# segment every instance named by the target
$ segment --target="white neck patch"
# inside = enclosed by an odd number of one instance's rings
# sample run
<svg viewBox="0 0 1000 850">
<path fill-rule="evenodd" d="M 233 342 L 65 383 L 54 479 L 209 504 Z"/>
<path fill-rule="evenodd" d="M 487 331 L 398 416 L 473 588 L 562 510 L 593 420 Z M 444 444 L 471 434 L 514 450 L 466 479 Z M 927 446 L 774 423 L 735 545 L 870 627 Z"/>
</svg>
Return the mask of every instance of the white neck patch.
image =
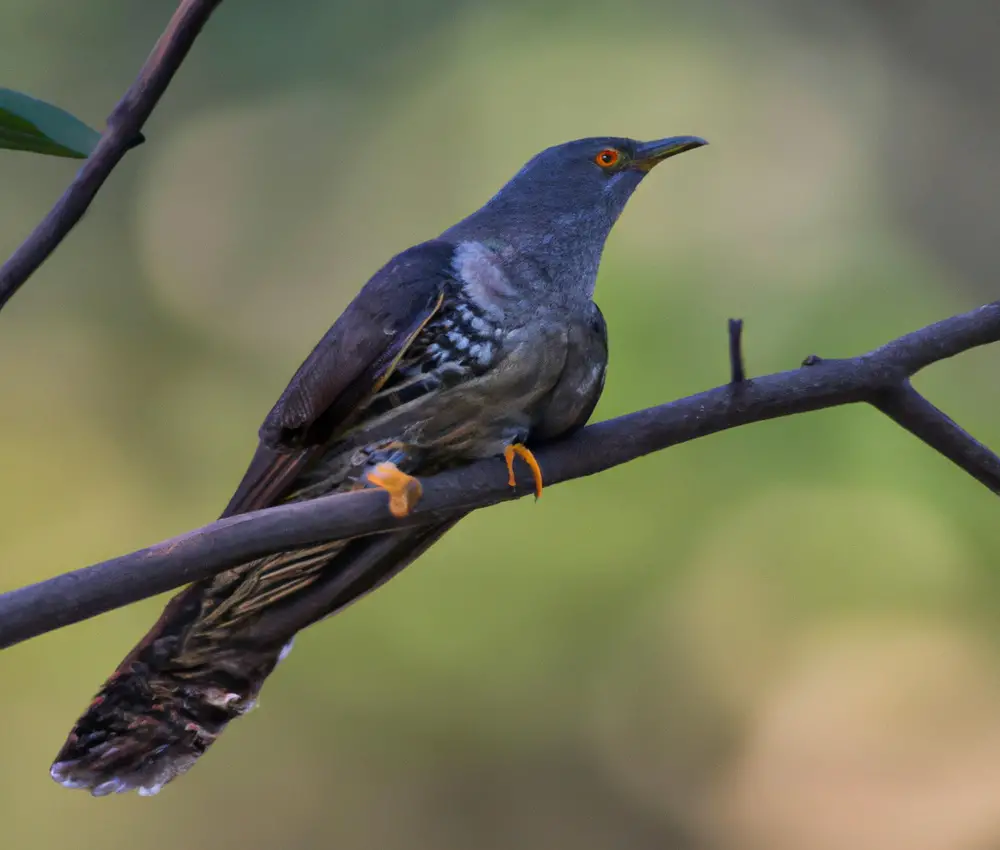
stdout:
<svg viewBox="0 0 1000 850">
<path fill-rule="evenodd" d="M 483 309 L 491 312 L 503 309 L 503 302 L 515 296 L 516 292 L 498 262 L 495 254 L 479 242 L 467 241 L 457 245 L 452 264 L 454 270 L 470 299 Z"/>
</svg>

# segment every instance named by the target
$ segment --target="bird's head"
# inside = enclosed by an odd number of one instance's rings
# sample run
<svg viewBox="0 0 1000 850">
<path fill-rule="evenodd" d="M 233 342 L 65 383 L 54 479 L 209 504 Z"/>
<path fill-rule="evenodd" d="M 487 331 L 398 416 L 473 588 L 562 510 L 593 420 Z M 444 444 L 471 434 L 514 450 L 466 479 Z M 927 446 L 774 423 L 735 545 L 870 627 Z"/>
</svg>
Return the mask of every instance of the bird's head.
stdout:
<svg viewBox="0 0 1000 850">
<path fill-rule="evenodd" d="M 676 155 L 708 144 L 704 139 L 693 136 L 677 136 L 650 142 L 642 142 L 622 137 L 600 137 L 577 140 L 548 148 L 535 156 L 496 194 L 491 204 L 515 205 L 525 209 L 544 208 L 547 212 L 604 215 L 611 211 L 618 215 L 641 180 L 658 164 Z"/>
<path fill-rule="evenodd" d="M 528 256 L 546 267 L 550 276 L 579 281 L 591 290 L 605 239 L 637 186 L 656 165 L 676 155 L 708 144 L 697 136 L 676 136 L 646 143 L 623 137 L 596 137 L 577 140 L 547 148 L 530 160 L 478 211 L 446 232 L 445 236 L 477 239 L 489 245 L 504 246 Z"/>
</svg>

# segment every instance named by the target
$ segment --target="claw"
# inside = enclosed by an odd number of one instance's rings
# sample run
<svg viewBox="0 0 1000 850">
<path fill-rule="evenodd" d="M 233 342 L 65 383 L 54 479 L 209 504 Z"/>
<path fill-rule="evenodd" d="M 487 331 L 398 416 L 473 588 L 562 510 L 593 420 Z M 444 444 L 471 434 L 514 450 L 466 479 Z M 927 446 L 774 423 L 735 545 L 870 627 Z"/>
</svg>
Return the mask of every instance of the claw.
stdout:
<svg viewBox="0 0 1000 850">
<path fill-rule="evenodd" d="M 541 496 L 543 488 L 542 471 L 532 452 L 522 444 L 516 444 L 505 447 L 504 456 L 509 474 L 508 484 L 512 487 L 516 486 L 516 478 L 513 466 L 515 457 L 521 457 L 529 467 L 532 473 L 535 485 L 536 499 Z"/>
<path fill-rule="evenodd" d="M 400 518 L 408 515 L 418 502 L 422 494 L 422 486 L 416 478 L 402 472 L 393 462 L 383 462 L 376 465 L 374 469 L 366 474 L 367 481 L 373 485 L 386 490 L 389 495 L 389 508 L 394 517 Z"/>
</svg>

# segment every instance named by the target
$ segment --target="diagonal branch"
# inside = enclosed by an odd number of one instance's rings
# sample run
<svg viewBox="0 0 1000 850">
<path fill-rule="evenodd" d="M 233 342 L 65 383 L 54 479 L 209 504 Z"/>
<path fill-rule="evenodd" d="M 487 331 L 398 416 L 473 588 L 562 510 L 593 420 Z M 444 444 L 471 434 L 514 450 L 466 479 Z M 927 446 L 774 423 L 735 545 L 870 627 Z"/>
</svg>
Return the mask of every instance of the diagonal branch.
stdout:
<svg viewBox="0 0 1000 850">
<path fill-rule="evenodd" d="M 1000 341 L 1000 301 L 910 333 L 858 358 L 834 360 L 809 357 L 801 368 L 721 386 L 702 393 L 590 426 L 562 441 L 538 447 L 535 453 L 549 485 L 592 475 L 667 447 L 746 424 L 858 402 L 872 404 L 995 492 L 1000 493 L 1000 459 L 911 389 L 909 376 L 925 366 L 980 345 Z M 0 648 L 217 573 L 263 555 L 316 543 L 448 519 L 468 511 L 529 494 L 531 487 L 509 488 L 504 464 L 498 460 L 485 460 L 423 480 L 424 496 L 412 515 L 400 521 L 390 516 L 384 494 L 372 490 L 334 495 L 227 518 L 163 543 L 0 595 Z"/>
<path fill-rule="evenodd" d="M 907 381 L 873 400 L 872 404 L 891 419 L 967 472 L 995 493 L 1000 494 L 1000 459 L 926 399 Z"/>
<path fill-rule="evenodd" d="M 105 133 L 68 188 L 43 220 L 0 269 L 0 309 L 55 250 L 79 221 L 113 170 L 132 146 L 141 138 L 140 131 L 173 78 L 211 14 L 223 0 L 182 0 L 137 77 L 109 117 Z"/>
</svg>

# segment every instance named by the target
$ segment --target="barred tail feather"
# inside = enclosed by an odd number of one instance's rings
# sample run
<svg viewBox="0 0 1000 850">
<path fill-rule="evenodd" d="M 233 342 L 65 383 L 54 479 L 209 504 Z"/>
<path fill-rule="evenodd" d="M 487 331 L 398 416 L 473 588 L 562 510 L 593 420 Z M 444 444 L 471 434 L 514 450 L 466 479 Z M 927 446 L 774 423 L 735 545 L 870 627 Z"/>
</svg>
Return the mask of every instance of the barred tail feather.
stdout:
<svg viewBox="0 0 1000 850">
<path fill-rule="evenodd" d="M 253 708 L 265 679 L 286 655 L 297 632 L 375 590 L 420 555 L 461 517 L 407 531 L 323 544 L 313 548 L 280 554 L 189 587 L 170 602 L 155 626 L 109 678 L 71 732 L 50 770 L 52 778 L 66 787 L 85 789 L 98 796 L 135 790 L 144 797 L 158 793 L 171 780 L 188 771 L 231 721 Z"/>
<path fill-rule="evenodd" d="M 187 679 L 167 673 L 153 671 L 139 661 L 125 665 L 108 680 L 75 726 L 51 768 L 51 777 L 65 787 L 86 789 L 96 796 L 135 790 L 144 797 L 158 793 L 166 783 L 189 770 L 232 720 L 253 708 L 262 681 L 291 648 L 291 640 L 279 652 L 255 664 L 257 676 L 253 685 L 247 678 L 241 682 L 221 669 L 203 671 L 195 678 Z"/>
</svg>

